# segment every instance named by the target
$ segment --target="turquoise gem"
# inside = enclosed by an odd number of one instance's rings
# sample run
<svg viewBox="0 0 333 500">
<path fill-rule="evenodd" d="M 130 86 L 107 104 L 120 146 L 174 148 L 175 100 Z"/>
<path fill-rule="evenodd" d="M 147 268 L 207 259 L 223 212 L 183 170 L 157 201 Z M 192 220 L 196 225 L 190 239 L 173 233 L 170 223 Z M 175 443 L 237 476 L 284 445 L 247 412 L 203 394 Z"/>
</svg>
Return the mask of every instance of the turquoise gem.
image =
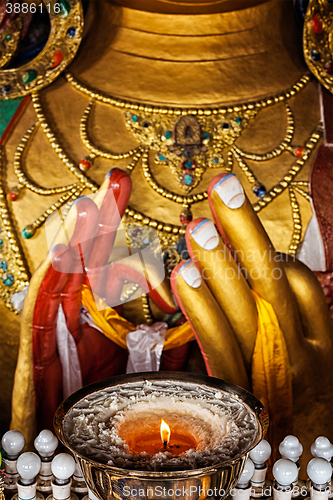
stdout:
<svg viewBox="0 0 333 500">
<path fill-rule="evenodd" d="M 58 2 L 60 5 L 60 15 L 62 18 L 66 18 L 69 14 L 71 9 L 69 2 L 66 0 L 58 0 Z"/>
<path fill-rule="evenodd" d="M 189 160 L 187 160 L 184 165 L 185 165 L 186 168 L 191 169 L 192 167 L 192 162 Z"/>
<path fill-rule="evenodd" d="M 213 158 L 213 163 L 216 163 L 214 164 L 218 163 L 219 159 L 220 158 L 217 157 Z"/>
<path fill-rule="evenodd" d="M 29 239 L 33 236 L 34 232 L 33 227 L 29 225 L 23 229 L 21 234 L 24 239 Z"/>
<path fill-rule="evenodd" d="M 0 260 L 0 269 L 2 269 L 6 272 L 8 271 L 8 267 L 7 263 L 3 260 Z"/>
<path fill-rule="evenodd" d="M 158 156 L 161 161 L 164 161 L 165 160 L 165 156 L 161 154 L 158 155 Z"/>
<path fill-rule="evenodd" d="M 12 274 L 8 274 L 7 278 L 2 280 L 5 286 L 9 287 L 13 285 L 14 281 L 14 276 Z"/>
<path fill-rule="evenodd" d="M 193 181 L 193 176 L 189 174 L 185 174 L 183 177 L 183 181 L 185 185 L 190 186 L 192 185 Z"/>
<path fill-rule="evenodd" d="M 137 115 L 133 115 L 132 117 L 132 121 L 135 122 L 139 121 L 138 120 L 138 116 Z"/>
<path fill-rule="evenodd" d="M 204 140 L 206 140 L 210 138 L 210 136 L 209 132 L 205 131 L 207 132 L 204 132 L 203 137 Z"/>
<path fill-rule="evenodd" d="M 172 135 L 171 131 L 166 131 L 165 136 L 166 139 L 170 139 Z"/>
<path fill-rule="evenodd" d="M 241 124 L 242 120 L 240 117 L 236 117 L 236 122 L 237 124 Z"/>
<path fill-rule="evenodd" d="M 0 240 L 0 250 L 3 246 L 3 240 Z"/>
<path fill-rule="evenodd" d="M 143 241 L 144 244 L 148 245 L 150 242 L 149 238 L 145 238 Z"/>
</svg>

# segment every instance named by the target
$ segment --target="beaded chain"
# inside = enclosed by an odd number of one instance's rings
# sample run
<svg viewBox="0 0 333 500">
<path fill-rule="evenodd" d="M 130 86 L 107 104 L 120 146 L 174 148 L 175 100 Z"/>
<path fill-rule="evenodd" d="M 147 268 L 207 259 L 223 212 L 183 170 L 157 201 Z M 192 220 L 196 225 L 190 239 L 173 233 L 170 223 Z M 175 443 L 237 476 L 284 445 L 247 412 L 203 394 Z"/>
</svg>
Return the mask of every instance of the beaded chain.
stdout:
<svg viewBox="0 0 333 500">
<path fill-rule="evenodd" d="M 22 230 L 22 237 L 30 239 L 51 214 L 66 203 L 65 212 L 86 189 L 96 193 L 99 187 L 86 173 L 97 157 L 113 160 L 130 159 L 127 169 L 129 175 L 140 162 L 145 179 L 149 186 L 159 195 L 182 206 L 180 226 L 164 223 L 149 217 L 127 206 L 124 217 L 128 232 L 127 236 L 131 245 L 138 246 L 157 230 L 160 240 L 167 270 L 171 270 L 183 258 L 188 258 L 184 237 L 187 223 L 192 219 L 191 206 L 207 199 L 207 191 L 194 194 L 188 194 L 199 183 L 206 168 L 223 168 L 227 172 L 232 172 L 236 162 L 259 199 L 253 206 L 258 213 L 288 188 L 293 221 L 293 231 L 288 253 L 296 255 L 301 240 L 302 225 L 296 193 L 310 201 L 310 196 L 306 190 L 309 186 L 309 182 L 295 180 L 322 135 L 322 125 L 318 126 L 303 146 L 292 147 L 292 141 L 295 129 L 293 114 L 287 101 L 293 97 L 305 87 L 310 78 L 306 75 L 284 93 L 255 102 L 235 106 L 205 109 L 188 109 L 148 106 L 114 98 L 89 89 L 78 82 L 70 73 L 66 73 L 67 80 L 74 88 L 91 99 L 80 121 L 80 136 L 83 144 L 89 152 L 89 156 L 82 159 L 78 165 L 72 161 L 61 146 L 47 119 L 37 92 L 32 94 L 32 101 L 38 121 L 26 132 L 15 153 L 14 170 L 18 180 L 18 185 L 7 192 L 7 199 L 14 201 L 18 199 L 21 191 L 27 189 L 42 196 L 61 195 L 43 214 Z M 76 177 L 76 181 L 69 185 L 53 188 L 39 186 L 29 178 L 23 166 L 26 150 L 38 127 L 43 131 L 53 150 L 69 172 Z M 126 152 L 118 153 L 103 150 L 92 143 L 88 135 L 88 123 L 91 110 L 96 102 L 111 106 L 123 112 L 127 129 L 139 142 L 138 146 Z M 279 145 L 269 152 L 257 154 L 244 151 L 234 143 L 250 121 L 254 119 L 260 110 L 282 103 L 285 107 L 287 122 L 285 136 Z M 2 280 L 8 297 L 23 289 L 28 279 L 28 271 L 22 257 L 23 253 L 10 222 L 9 212 L 5 198 L 3 184 L 0 185 L 0 206 L 3 223 L 7 232 L 7 240 L 15 242 L 16 258 L 21 267 L 18 272 L 11 271 L 12 283 L 6 282 L 8 265 Z M 296 160 L 282 180 L 267 192 L 245 161 L 265 162 L 273 159 L 285 152 L 295 156 Z M 186 194 L 178 194 L 166 189 L 155 180 L 150 168 L 152 154 L 156 164 L 169 165 Z M 153 321 L 148 299 L 145 295 L 142 300 L 145 317 L 148 324 Z M 122 293 L 121 301 L 126 302 L 137 290 L 139 285 L 135 284 Z M 12 256 L 8 254 L 7 261 L 13 262 Z M 221 153 L 226 149 L 226 161 Z M 12 309 L 9 298 L 5 303 Z"/>
</svg>

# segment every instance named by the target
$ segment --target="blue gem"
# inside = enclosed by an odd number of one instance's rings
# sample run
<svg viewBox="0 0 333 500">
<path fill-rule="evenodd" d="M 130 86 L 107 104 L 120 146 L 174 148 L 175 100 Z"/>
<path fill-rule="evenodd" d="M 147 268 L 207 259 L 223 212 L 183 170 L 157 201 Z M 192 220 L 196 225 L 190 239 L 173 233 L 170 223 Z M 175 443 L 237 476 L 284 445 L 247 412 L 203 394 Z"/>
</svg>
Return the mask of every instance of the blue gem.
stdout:
<svg viewBox="0 0 333 500">
<path fill-rule="evenodd" d="M 260 198 L 261 198 L 266 195 L 267 192 L 265 186 L 261 184 L 260 185 L 253 188 L 253 191 L 256 196 Z"/>
<path fill-rule="evenodd" d="M 219 159 L 220 158 L 217 157 L 213 158 L 213 163 L 216 163 L 214 164 L 218 163 Z"/>
<path fill-rule="evenodd" d="M 225 122 L 224 124 L 223 122 L 222 128 L 225 129 L 229 129 L 230 127 L 229 123 Z"/>
<path fill-rule="evenodd" d="M 171 131 L 166 131 L 165 136 L 166 139 L 170 139 L 172 135 Z"/>
<path fill-rule="evenodd" d="M 5 85 L 2 89 L 2 93 L 5 94 L 7 94 L 9 91 L 10 93 L 11 87 L 10 85 Z"/>
<path fill-rule="evenodd" d="M 9 287 L 13 285 L 14 281 L 14 276 L 12 274 L 8 274 L 7 278 L 5 279 L 3 278 L 2 280 L 5 286 Z"/>
<path fill-rule="evenodd" d="M 161 154 L 159 154 L 158 157 L 161 161 L 164 161 L 165 160 L 165 156 Z"/>
<path fill-rule="evenodd" d="M 321 59 L 321 55 L 320 54 L 317 50 L 313 50 L 312 52 L 311 50 L 311 59 L 314 61 L 319 61 Z"/>
<path fill-rule="evenodd" d="M 204 140 L 206 140 L 210 138 L 210 136 L 209 132 L 205 131 L 207 132 L 204 132 L 203 137 Z"/>
<path fill-rule="evenodd" d="M 132 121 L 135 122 L 139 121 L 138 120 L 138 116 L 137 115 L 133 115 L 132 117 Z"/>
<path fill-rule="evenodd" d="M 74 27 L 70 27 L 67 31 L 67 33 L 66 33 L 69 38 L 73 38 L 74 37 L 76 32 L 76 28 Z"/>
<path fill-rule="evenodd" d="M 238 117 L 236 117 L 236 120 L 235 120 L 237 124 L 241 124 L 242 120 L 242 118 Z"/>
<path fill-rule="evenodd" d="M 189 160 L 187 160 L 184 165 L 186 165 L 184 166 L 188 169 L 191 169 L 192 167 L 192 162 Z"/>
<path fill-rule="evenodd" d="M 0 260 L 0 269 L 2 269 L 6 272 L 8 271 L 8 267 L 7 263 L 3 260 Z"/>
</svg>

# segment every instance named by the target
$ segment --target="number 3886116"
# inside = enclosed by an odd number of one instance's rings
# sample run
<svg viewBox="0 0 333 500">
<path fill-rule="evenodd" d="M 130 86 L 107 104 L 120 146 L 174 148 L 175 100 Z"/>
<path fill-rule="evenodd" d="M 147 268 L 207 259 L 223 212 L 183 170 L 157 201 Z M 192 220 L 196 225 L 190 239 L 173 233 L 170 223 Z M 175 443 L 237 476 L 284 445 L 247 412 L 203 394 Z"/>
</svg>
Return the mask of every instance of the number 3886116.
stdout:
<svg viewBox="0 0 333 500">
<path fill-rule="evenodd" d="M 46 3 L 48 4 L 42 2 L 38 4 L 38 3 L 30 3 L 25 2 L 21 3 L 17 3 L 7 2 L 6 5 L 6 13 L 9 14 L 13 13 L 17 14 L 36 13 L 41 13 L 46 10 L 49 14 L 53 13 L 58 15 L 61 11 L 61 7 L 60 3 Z"/>
</svg>

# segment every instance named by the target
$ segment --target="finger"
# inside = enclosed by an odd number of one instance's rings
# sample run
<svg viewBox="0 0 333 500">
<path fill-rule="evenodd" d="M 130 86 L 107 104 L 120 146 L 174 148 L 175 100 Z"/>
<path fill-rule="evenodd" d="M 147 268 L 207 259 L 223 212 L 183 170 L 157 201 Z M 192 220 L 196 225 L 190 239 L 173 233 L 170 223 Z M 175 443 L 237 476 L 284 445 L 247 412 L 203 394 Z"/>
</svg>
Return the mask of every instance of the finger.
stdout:
<svg viewBox="0 0 333 500">
<path fill-rule="evenodd" d="M 33 354 L 35 365 L 42 366 L 48 363 L 56 354 L 56 323 L 60 299 L 60 294 L 68 277 L 68 270 L 71 266 L 72 260 L 69 250 L 65 245 L 57 245 L 54 249 L 51 255 L 47 257 L 48 267 L 41 283 L 34 307 L 33 320 Z M 66 270 L 65 272 L 57 272 L 57 267 Z"/>
<path fill-rule="evenodd" d="M 133 283 L 137 283 L 142 288 L 143 292 L 148 294 L 157 306 L 163 311 L 172 315 L 177 309 L 177 308 L 172 298 L 166 278 L 161 282 L 159 272 L 153 272 L 157 270 L 151 265 L 149 272 L 146 272 L 146 268 L 142 266 L 141 260 L 138 254 L 136 254 L 127 259 L 108 265 L 104 272 L 107 276 L 107 280 L 105 283 L 105 300 L 108 305 L 112 306 L 120 303 L 119 299 L 125 280 Z"/>
<path fill-rule="evenodd" d="M 202 278 L 195 264 L 188 260 L 185 264 L 181 263 L 173 270 L 171 277 L 172 289 L 184 314 L 189 322 L 196 337 L 203 356 L 208 374 L 228 381 L 249 389 L 249 384 L 240 349 L 227 320 L 215 299 Z"/>
<path fill-rule="evenodd" d="M 32 324 L 32 338 L 33 356 L 36 418 L 37 426 L 39 430 L 41 425 L 46 425 L 51 429 L 54 413 L 63 399 L 62 386 L 62 373 L 60 361 L 57 352 L 57 340 L 56 329 L 58 310 L 60 302 L 60 293 L 67 279 L 67 272 L 59 272 L 54 269 L 59 266 L 67 270 L 71 264 L 71 256 L 67 247 L 63 245 L 58 245 L 47 259 L 48 266 L 45 274 L 39 289 L 34 308 Z M 45 404 L 45 394 L 49 394 L 47 406 Z M 49 393 L 48 389 L 52 386 L 53 390 Z"/>
<path fill-rule="evenodd" d="M 99 215 L 97 206 L 89 197 L 85 196 L 77 199 L 72 210 L 76 212 L 76 222 L 71 239 L 70 238 L 69 246 L 73 263 L 68 279 L 61 293 L 62 304 L 68 329 L 74 337 L 77 342 L 80 335 L 80 318 L 81 296 L 81 288 L 84 277 L 84 262 L 88 260 L 91 250 L 93 238 L 96 230 Z"/>
<path fill-rule="evenodd" d="M 87 266 L 91 269 L 105 265 L 109 259 L 118 227 L 121 223 L 121 219 L 127 206 L 131 191 L 131 180 L 128 174 L 120 169 L 114 168 L 109 171 L 99 191 L 94 198 L 94 200 L 99 209 L 98 227 L 95 236 L 90 259 Z"/>
<path fill-rule="evenodd" d="M 321 286 L 313 272 L 306 266 L 298 260 L 287 255 L 283 255 L 283 261 L 288 281 L 296 299 L 297 305 L 299 311 L 304 334 L 306 338 L 315 344 L 319 343 L 322 349 L 326 351 L 331 354 L 331 348 L 332 328 L 327 305 L 326 299 Z"/>
<path fill-rule="evenodd" d="M 257 332 L 257 310 L 254 298 L 250 289 L 227 247 L 225 246 L 212 221 L 208 219 L 198 219 L 187 225 L 186 236 L 187 247 L 191 257 L 196 263 L 208 287 L 219 304 L 235 334 L 246 364 L 246 367 L 249 371 Z"/>
<path fill-rule="evenodd" d="M 236 255 L 237 259 L 246 278 L 252 289 L 261 297 L 266 300 L 274 307 L 282 332 L 288 332 L 286 339 L 289 354 L 291 358 L 291 362 L 298 359 L 303 340 L 303 336 L 295 299 L 290 289 L 283 266 L 258 218 L 246 196 L 240 183 L 234 174 L 221 174 L 211 181 L 209 188 L 209 200 L 214 216 L 221 226 Z"/>
</svg>

